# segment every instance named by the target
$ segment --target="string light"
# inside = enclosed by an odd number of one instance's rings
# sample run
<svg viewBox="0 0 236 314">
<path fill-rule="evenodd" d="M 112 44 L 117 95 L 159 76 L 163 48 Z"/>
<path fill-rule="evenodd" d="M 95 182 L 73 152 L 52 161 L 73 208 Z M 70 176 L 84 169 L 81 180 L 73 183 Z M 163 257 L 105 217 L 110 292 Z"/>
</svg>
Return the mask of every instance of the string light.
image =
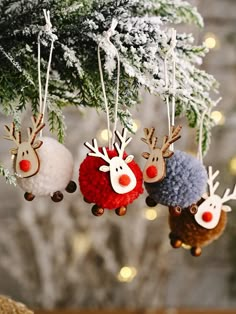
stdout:
<svg viewBox="0 0 236 314">
<path fill-rule="evenodd" d="M 205 39 L 205 41 L 204 41 L 207 48 L 212 49 L 220 48 L 219 47 L 219 41 L 216 35 L 212 33 L 206 33 L 204 37 Z"/>
<path fill-rule="evenodd" d="M 146 208 L 144 211 L 144 217 L 148 220 L 152 221 L 156 219 L 158 215 L 156 209 L 152 208 Z"/>
<path fill-rule="evenodd" d="M 104 129 L 100 131 L 98 137 L 102 142 L 107 142 L 108 140 L 108 130 L 106 129 Z M 110 139 L 112 135 L 111 131 L 110 130 L 109 134 L 110 132 Z"/>
<path fill-rule="evenodd" d="M 120 270 L 117 276 L 117 279 L 122 282 L 131 282 L 137 274 L 137 269 L 134 267 L 127 266 L 123 266 Z"/>
<path fill-rule="evenodd" d="M 232 158 L 229 163 L 229 167 L 231 174 L 236 175 L 236 156 Z"/>
<path fill-rule="evenodd" d="M 139 128 L 140 128 L 141 124 L 140 120 L 134 119 L 136 120 L 133 120 L 132 130 L 135 134 Z"/>
<path fill-rule="evenodd" d="M 223 112 L 217 111 L 213 111 L 211 114 L 211 118 L 214 120 L 217 125 L 223 125 L 225 122 L 225 116 L 221 113 Z"/>
</svg>

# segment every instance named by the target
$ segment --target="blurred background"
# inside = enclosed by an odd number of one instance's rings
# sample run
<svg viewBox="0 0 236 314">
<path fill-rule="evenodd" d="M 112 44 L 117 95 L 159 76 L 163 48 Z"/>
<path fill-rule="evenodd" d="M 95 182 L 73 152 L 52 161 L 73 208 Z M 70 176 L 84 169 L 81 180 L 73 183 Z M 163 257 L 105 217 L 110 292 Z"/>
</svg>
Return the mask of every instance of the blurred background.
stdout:
<svg viewBox="0 0 236 314">
<path fill-rule="evenodd" d="M 159 205 L 154 208 L 147 208 L 145 204 L 146 192 L 130 206 L 125 217 L 117 217 L 113 211 L 106 211 L 102 217 L 94 217 L 91 212 L 91 205 L 85 204 L 79 190 L 75 193 L 66 197 L 61 203 L 55 204 L 48 198 L 37 198 L 32 202 L 26 202 L 23 197 L 23 191 L 5 183 L 5 179 L 0 177 L 0 294 L 8 295 L 33 307 L 50 308 L 130 308 L 134 309 L 163 308 L 236 308 L 236 206 L 234 201 L 226 230 L 222 237 L 208 247 L 204 248 L 201 257 L 195 258 L 191 256 L 189 250 L 181 248 L 177 250 L 172 249 L 169 243 L 168 209 Z M 213 74 L 220 83 L 220 94 L 223 98 L 212 114 L 217 124 L 213 131 L 210 150 L 204 160 L 206 166 L 211 165 L 220 171 L 220 192 L 227 187 L 232 188 L 236 181 L 236 148 L 235 144 L 236 128 L 236 0 L 198 0 L 193 2 L 205 19 L 205 26 L 202 30 L 184 26 L 183 31 L 193 33 L 197 43 L 205 41 L 210 50 L 202 66 L 209 73 Z M 97 137 L 101 146 L 106 144 L 103 130 L 106 128 L 105 117 L 94 110 L 79 111 L 75 109 L 66 109 L 65 114 L 68 127 L 66 142 L 75 159 L 74 180 L 77 181 L 79 166 L 88 152 L 83 143 Z M 135 155 L 136 160 L 142 168 L 146 162 L 140 157 L 145 148 L 145 144 L 140 141 L 144 127 L 155 126 L 159 135 L 165 135 L 167 131 L 167 119 L 164 106 L 160 106 L 160 100 L 142 92 L 142 103 L 133 110 L 133 117 L 135 121 L 135 134 L 129 148 L 129 152 Z M 195 132 L 184 126 L 181 139 L 175 146 L 196 156 L 198 147 L 194 144 Z M 11 169 L 11 160 L 9 152 L 10 144 L 1 138 L 0 142 L 2 163 Z M 11 121 L 0 115 L 0 127 L 3 131 L 3 125 Z M 180 119 L 181 124 L 185 125 L 185 119 Z M 23 118 L 28 121 L 28 114 Z"/>
</svg>

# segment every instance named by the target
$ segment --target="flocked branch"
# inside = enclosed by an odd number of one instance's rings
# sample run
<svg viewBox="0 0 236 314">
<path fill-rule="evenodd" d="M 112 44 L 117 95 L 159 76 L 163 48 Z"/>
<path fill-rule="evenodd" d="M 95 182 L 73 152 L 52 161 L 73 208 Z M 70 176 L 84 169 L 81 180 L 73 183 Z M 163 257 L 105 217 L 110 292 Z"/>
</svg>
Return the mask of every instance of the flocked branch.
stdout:
<svg viewBox="0 0 236 314">
<path fill-rule="evenodd" d="M 20 121 L 20 115 L 29 102 L 34 113 L 38 111 L 37 52 L 37 37 L 45 22 L 42 12 L 43 8 L 50 9 L 53 26 L 53 31 L 58 37 L 54 48 L 48 101 L 49 123 L 52 131 L 56 132 L 62 142 L 66 127 L 63 114 L 63 108 L 69 105 L 95 108 L 105 111 L 99 75 L 97 57 L 97 45 L 104 31 L 109 29 L 112 19 L 116 18 L 118 22 L 112 42 L 118 49 L 121 61 L 120 104 L 118 115 L 121 121 L 127 128 L 131 130 L 131 115 L 128 109 L 139 102 L 139 93 L 140 87 L 144 87 L 151 93 L 158 95 L 165 101 L 167 97 L 172 98 L 172 90 L 165 87 L 164 70 L 164 61 L 166 54 L 170 47 L 172 24 L 185 23 L 191 23 L 203 27 L 202 16 L 187 1 L 175 0 L 84 0 L 80 1 L 72 0 L 45 0 L 41 1 L 33 0 L 2 0 L 0 6 L 0 101 L 1 111 L 8 115 L 14 115 L 14 119 Z M 199 128 L 201 116 L 207 107 L 213 107 L 212 91 L 217 91 L 218 85 L 214 78 L 198 67 L 207 52 L 205 45 L 195 46 L 192 34 L 177 33 L 176 58 L 176 115 L 184 115 L 188 120 L 190 127 Z M 116 70 L 115 61 L 109 52 L 109 47 L 103 47 L 105 51 L 102 55 L 102 59 L 105 69 L 106 89 L 109 104 L 112 110 L 114 104 L 114 83 L 116 79 Z M 210 115 L 206 115 L 203 124 L 203 150 L 205 154 L 209 146 L 211 129 L 213 125 Z M 44 79 L 49 51 L 50 35 L 44 34 L 41 39 L 42 49 L 42 74 Z M 171 66 L 169 66 L 169 73 L 171 77 Z"/>
</svg>

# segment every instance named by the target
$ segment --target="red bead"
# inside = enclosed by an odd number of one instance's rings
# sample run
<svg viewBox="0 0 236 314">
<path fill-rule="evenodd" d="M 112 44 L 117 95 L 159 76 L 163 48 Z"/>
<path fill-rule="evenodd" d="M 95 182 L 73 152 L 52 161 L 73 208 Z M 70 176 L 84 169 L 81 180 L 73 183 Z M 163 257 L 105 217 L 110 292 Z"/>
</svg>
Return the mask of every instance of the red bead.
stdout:
<svg viewBox="0 0 236 314">
<path fill-rule="evenodd" d="M 210 222 L 213 218 L 213 214 L 210 212 L 204 212 L 202 216 L 203 221 L 208 222 Z"/>
<path fill-rule="evenodd" d="M 129 176 L 126 174 L 124 174 L 120 176 L 119 179 L 119 184 L 123 186 L 127 186 L 129 185 L 131 180 Z"/>
<path fill-rule="evenodd" d="M 21 160 L 19 163 L 20 169 L 25 172 L 28 172 L 30 170 L 31 166 L 31 162 L 28 160 Z"/>
<path fill-rule="evenodd" d="M 150 166 L 146 169 L 147 176 L 150 178 L 152 178 L 156 177 L 158 172 L 156 166 L 152 165 Z"/>
</svg>

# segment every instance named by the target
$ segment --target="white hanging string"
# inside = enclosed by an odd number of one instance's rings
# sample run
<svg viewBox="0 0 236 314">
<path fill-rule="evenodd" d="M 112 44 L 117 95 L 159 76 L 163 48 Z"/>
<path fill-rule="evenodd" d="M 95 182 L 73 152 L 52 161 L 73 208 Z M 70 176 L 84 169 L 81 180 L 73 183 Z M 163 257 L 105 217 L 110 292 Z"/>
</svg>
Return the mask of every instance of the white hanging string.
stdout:
<svg viewBox="0 0 236 314">
<path fill-rule="evenodd" d="M 199 139 L 198 154 L 198 158 L 201 163 L 203 163 L 203 156 L 202 149 L 203 133 L 203 129 L 204 119 L 209 110 L 209 108 L 208 108 L 204 110 L 202 114 L 200 122 L 199 135 Z"/>
<path fill-rule="evenodd" d="M 171 130 L 171 126 L 175 126 L 175 105 L 176 85 L 176 63 L 175 59 L 176 57 L 175 52 L 176 42 L 177 44 L 176 37 L 176 30 L 172 28 L 171 31 L 171 38 L 170 47 L 166 54 L 164 61 L 164 66 L 165 86 L 167 91 L 170 90 L 170 86 L 168 72 L 168 59 L 170 55 L 172 59 L 172 101 L 171 114 L 170 111 L 169 95 L 166 96 L 167 117 L 168 121 L 168 129 L 169 135 L 170 137 Z M 174 151 L 174 144 L 173 142 L 170 146 L 170 150 Z"/>
<path fill-rule="evenodd" d="M 115 29 L 118 23 L 117 19 L 113 19 L 112 22 L 111 26 L 108 31 L 105 32 L 104 35 L 103 39 L 99 42 L 98 47 L 98 61 L 100 77 L 102 88 L 103 94 L 106 113 L 107 119 L 108 144 L 109 150 L 110 148 L 111 150 L 115 140 L 115 132 L 117 125 L 118 104 L 119 100 L 119 96 L 120 74 L 120 61 L 119 54 L 116 48 L 112 43 L 110 40 L 110 36 L 114 35 Z M 113 50 L 115 53 L 117 60 L 117 84 L 116 89 L 115 104 L 114 111 L 115 109 L 114 118 L 114 124 L 112 132 L 112 138 L 110 135 L 110 116 L 109 107 L 106 94 L 104 78 L 103 73 L 102 66 L 100 49 L 102 48 L 104 44 L 104 40 Z"/>
<path fill-rule="evenodd" d="M 213 107 L 214 108 L 220 102 L 222 98 L 221 97 L 210 107 L 205 109 L 202 114 L 199 127 L 199 134 L 198 151 L 198 157 L 199 161 L 203 164 L 203 155 L 202 151 L 203 133 L 203 129 L 204 119 L 206 115 L 210 115 Z"/>
<path fill-rule="evenodd" d="M 103 75 L 102 66 L 100 50 L 100 45 L 102 44 L 99 44 L 98 47 L 98 61 L 101 84 L 103 93 L 105 107 L 107 118 L 107 130 L 108 144 L 110 150 L 111 148 L 110 129 L 110 119 L 109 108 L 106 94 L 105 87 L 104 79 Z"/>
<path fill-rule="evenodd" d="M 49 83 L 50 72 L 52 57 L 54 46 L 54 42 L 57 38 L 52 32 L 52 26 L 50 18 L 50 11 L 46 11 L 45 9 L 43 10 L 46 23 L 44 27 L 44 31 L 48 33 L 50 33 L 49 34 L 51 38 L 51 44 L 49 57 L 46 76 L 46 80 L 44 94 L 44 99 L 42 99 L 42 91 L 41 70 L 41 45 L 40 41 L 42 33 L 42 31 L 39 32 L 38 39 L 38 74 L 39 94 L 39 105 L 40 111 L 43 115 L 42 122 L 44 121 L 44 117 L 47 104 L 48 87 Z M 42 129 L 40 132 L 40 136 L 42 136 Z"/>
</svg>

